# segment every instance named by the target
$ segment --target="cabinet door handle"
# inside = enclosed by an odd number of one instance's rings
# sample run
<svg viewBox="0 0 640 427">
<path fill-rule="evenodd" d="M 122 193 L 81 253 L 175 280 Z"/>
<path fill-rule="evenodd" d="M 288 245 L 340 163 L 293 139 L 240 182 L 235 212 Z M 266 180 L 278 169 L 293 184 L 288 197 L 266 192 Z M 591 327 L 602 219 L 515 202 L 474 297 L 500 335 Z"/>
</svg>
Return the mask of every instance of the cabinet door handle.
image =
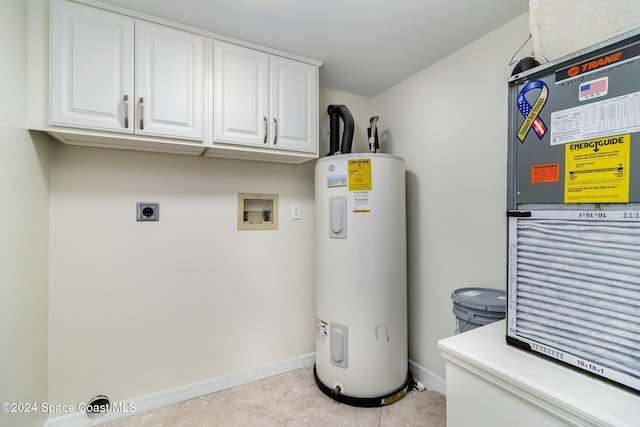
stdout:
<svg viewBox="0 0 640 427">
<path fill-rule="evenodd" d="M 127 130 L 129 127 L 128 108 L 128 95 L 124 95 L 123 99 L 124 117 L 124 126 Z"/>
<path fill-rule="evenodd" d="M 128 108 L 128 95 L 125 94 L 123 98 L 124 118 L 124 126 L 127 130 L 129 127 Z"/>
<path fill-rule="evenodd" d="M 144 101 L 143 97 L 140 97 L 139 99 L 140 111 L 140 124 L 139 128 L 140 130 L 144 130 Z"/>
<path fill-rule="evenodd" d="M 264 128 L 264 139 L 263 143 L 266 144 L 267 144 L 268 130 L 268 121 L 266 117 L 267 116 L 263 116 Z"/>
<path fill-rule="evenodd" d="M 274 136 L 273 145 L 276 145 L 277 143 L 278 127 L 278 123 L 276 118 L 273 118 L 274 124 Z"/>
</svg>

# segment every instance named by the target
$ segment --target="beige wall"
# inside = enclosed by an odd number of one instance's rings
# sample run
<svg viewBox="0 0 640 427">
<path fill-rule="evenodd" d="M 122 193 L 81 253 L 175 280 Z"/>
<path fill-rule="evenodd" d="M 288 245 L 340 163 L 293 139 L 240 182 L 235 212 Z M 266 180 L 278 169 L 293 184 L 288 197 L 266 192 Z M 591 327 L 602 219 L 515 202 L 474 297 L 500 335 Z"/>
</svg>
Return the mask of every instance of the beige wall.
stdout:
<svg viewBox="0 0 640 427">
<path fill-rule="evenodd" d="M 394 153 L 406 158 L 407 180 L 409 322 L 410 359 L 440 377 L 444 379 L 444 362 L 439 353 L 436 341 L 453 334 L 456 327 L 450 295 L 457 288 L 475 286 L 505 289 L 507 118 L 507 81 L 511 68 L 508 64 L 513 54 L 528 37 L 527 15 L 525 14 L 379 95 L 373 100 L 375 113 L 381 116 L 381 126 Z"/>
<path fill-rule="evenodd" d="M 105 394 L 116 402 L 313 352 L 314 302 L 313 161 L 300 166 L 64 146 L 56 143 L 52 152 L 50 308 L 49 357 L 50 402 L 59 403 L 85 401 L 97 394 Z M 236 231 L 237 197 L 238 192 L 277 193 L 280 199 L 280 229 L 276 231 Z M 322 91 L 320 119 L 328 124 L 327 104 L 347 103 L 356 119 L 356 144 L 366 144 L 370 99 L 334 91 Z M 135 222 L 136 201 L 160 202 L 160 220 L 157 224 Z M 301 203 L 302 221 L 292 221 L 289 216 L 291 202 Z M 328 143 L 322 143 L 320 152 L 328 153 Z"/>
<path fill-rule="evenodd" d="M 57 403 L 84 401 L 98 394 L 106 394 L 114 401 L 124 400 L 314 352 L 313 276 L 314 272 L 313 203 L 313 162 L 301 166 L 54 145 L 52 154 L 50 215 L 51 237 L 49 361 L 50 401 Z M 237 193 L 278 193 L 280 205 L 279 231 L 237 231 Z M 137 201 L 160 203 L 160 222 L 135 222 Z M 302 220 L 293 221 L 289 216 L 291 202 L 301 203 Z"/>
<path fill-rule="evenodd" d="M 0 49 L 2 53 L 2 64 L 0 68 L 0 220 L 0 322 L 2 326 L 2 344 L 0 354 L 0 402 L 47 402 L 47 304 L 48 178 L 48 144 L 41 135 L 31 135 L 26 129 L 25 98 L 26 86 L 26 3 L 22 0 L 3 0 L 0 4 Z M 15 414 L 0 412 L 0 426 L 41 426 L 47 416 L 40 412 Z"/>
</svg>

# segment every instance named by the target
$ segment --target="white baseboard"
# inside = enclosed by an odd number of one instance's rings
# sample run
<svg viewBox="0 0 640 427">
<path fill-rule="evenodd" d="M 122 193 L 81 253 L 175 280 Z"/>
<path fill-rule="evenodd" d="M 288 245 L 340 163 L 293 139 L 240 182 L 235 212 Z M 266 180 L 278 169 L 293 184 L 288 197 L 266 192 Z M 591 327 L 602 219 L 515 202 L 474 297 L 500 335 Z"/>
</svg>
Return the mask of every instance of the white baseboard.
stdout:
<svg viewBox="0 0 640 427">
<path fill-rule="evenodd" d="M 135 412 L 109 412 L 100 418 L 90 419 L 85 412 L 77 412 L 68 415 L 52 418 L 47 421 L 46 427 L 81 427 L 90 426 L 111 421 L 205 395 L 295 370 L 311 366 L 315 363 L 315 353 L 310 353 L 243 371 L 233 373 L 203 381 L 154 393 L 117 403 L 123 408 L 135 408 Z"/>
<path fill-rule="evenodd" d="M 436 391 L 442 394 L 446 394 L 446 385 L 445 380 L 419 365 L 413 361 L 409 360 L 409 369 L 413 376 L 415 380 L 420 382 L 428 388 Z"/>
<path fill-rule="evenodd" d="M 85 412 L 77 412 L 68 415 L 52 418 L 47 421 L 46 427 L 86 427 L 119 419 L 129 416 L 205 395 L 263 379 L 295 370 L 311 366 L 315 363 L 315 352 L 261 366 L 244 371 L 237 372 L 203 381 L 138 397 L 122 402 L 118 402 L 122 408 L 135 408 L 135 412 L 110 412 L 100 418 L 90 419 Z M 409 359 L 409 368 L 415 380 L 423 383 L 426 387 L 445 394 L 445 381 L 439 377 Z"/>
</svg>

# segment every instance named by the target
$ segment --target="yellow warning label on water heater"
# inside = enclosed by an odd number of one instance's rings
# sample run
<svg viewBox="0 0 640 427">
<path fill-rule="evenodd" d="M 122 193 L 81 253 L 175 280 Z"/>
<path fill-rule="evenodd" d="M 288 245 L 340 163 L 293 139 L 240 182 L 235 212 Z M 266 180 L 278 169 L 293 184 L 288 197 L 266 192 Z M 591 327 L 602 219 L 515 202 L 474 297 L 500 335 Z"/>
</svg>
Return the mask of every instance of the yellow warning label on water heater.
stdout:
<svg viewBox="0 0 640 427">
<path fill-rule="evenodd" d="M 614 136 L 566 144 L 564 203 L 627 203 L 629 199 L 629 176 L 630 134 Z"/>
<path fill-rule="evenodd" d="M 371 176 L 371 159 L 361 158 L 356 159 L 348 159 L 348 187 L 349 191 L 369 191 L 372 189 Z"/>
</svg>

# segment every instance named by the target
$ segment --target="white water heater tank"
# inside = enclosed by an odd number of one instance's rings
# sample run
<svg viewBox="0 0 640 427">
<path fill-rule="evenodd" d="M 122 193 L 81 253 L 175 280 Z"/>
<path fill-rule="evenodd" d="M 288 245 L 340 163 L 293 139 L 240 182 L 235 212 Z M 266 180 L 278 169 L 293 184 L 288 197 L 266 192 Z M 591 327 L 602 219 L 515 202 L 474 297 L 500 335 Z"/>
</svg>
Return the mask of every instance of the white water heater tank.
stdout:
<svg viewBox="0 0 640 427">
<path fill-rule="evenodd" d="M 316 363 L 314 372 L 317 385 L 327 395 L 341 402 L 357 406 L 373 407 L 389 404 L 403 397 L 412 381 L 408 371 L 407 315 L 406 205 L 404 159 L 394 155 L 373 153 L 354 153 L 329 156 L 318 160 L 315 171 L 316 235 Z"/>
</svg>

